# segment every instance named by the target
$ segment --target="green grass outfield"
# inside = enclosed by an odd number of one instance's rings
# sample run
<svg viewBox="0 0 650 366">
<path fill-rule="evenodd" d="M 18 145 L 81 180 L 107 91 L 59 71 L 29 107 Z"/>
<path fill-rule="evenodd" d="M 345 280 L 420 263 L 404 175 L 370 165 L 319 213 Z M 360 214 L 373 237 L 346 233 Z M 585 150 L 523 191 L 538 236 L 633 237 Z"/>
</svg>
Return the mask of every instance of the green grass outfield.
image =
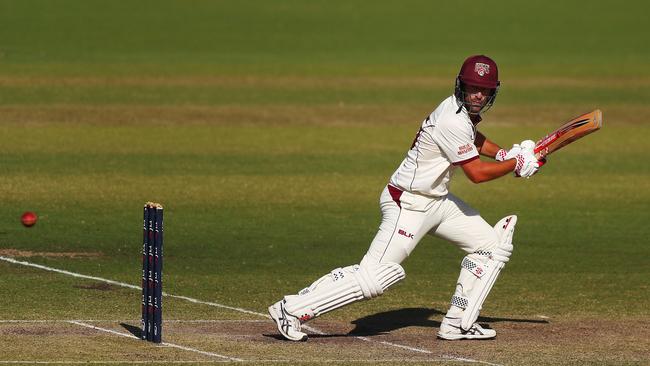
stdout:
<svg viewBox="0 0 650 366">
<path fill-rule="evenodd" d="M 480 211 L 490 223 L 512 213 L 519 215 L 514 253 L 483 309 L 481 320 L 498 331 L 498 340 L 478 343 L 437 341 L 434 336 L 455 284 L 462 252 L 442 240 L 425 238 L 404 265 L 408 278 L 378 299 L 350 306 L 313 321 L 313 326 L 328 334 L 300 344 L 279 341 L 272 324 L 259 315 L 169 297 L 165 299 L 165 341 L 227 358 L 170 347 L 161 348 L 67 321 L 80 320 L 85 324 L 130 335 L 139 318 L 139 291 L 0 260 L 0 362 L 207 362 L 243 360 L 247 363 L 359 364 L 448 363 L 479 362 L 497 364 L 649 364 L 650 317 L 646 305 L 649 299 L 650 169 L 646 158 L 650 129 L 645 119 L 650 112 L 650 49 L 644 21 L 650 7 L 640 0 L 623 6 L 600 2 L 500 2 L 476 4 L 465 9 L 423 1 L 391 2 L 257 1 L 0 1 L 0 256 L 132 285 L 139 284 L 142 204 L 153 199 L 165 205 L 165 292 L 258 313 L 285 294 L 295 292 L 331 269 L 359 262 L 379 225 L 378 196 L 403 157 L 423 117 L 452 92 L 453 78 L 465 56 L 484 52 L 498 61 L 503 89 L 479 129 L 502 145 L 540 137 L 574 116 L 600 107 L 604 113 L 604 129 L 551 156 L 548 164 L 530 181 L 509 177 L 475 186 L 458 171 L 451 190 Z M 41 216 L 34 228 L 22 228 L 18 218 L 29 209 Z"/>
</svg>

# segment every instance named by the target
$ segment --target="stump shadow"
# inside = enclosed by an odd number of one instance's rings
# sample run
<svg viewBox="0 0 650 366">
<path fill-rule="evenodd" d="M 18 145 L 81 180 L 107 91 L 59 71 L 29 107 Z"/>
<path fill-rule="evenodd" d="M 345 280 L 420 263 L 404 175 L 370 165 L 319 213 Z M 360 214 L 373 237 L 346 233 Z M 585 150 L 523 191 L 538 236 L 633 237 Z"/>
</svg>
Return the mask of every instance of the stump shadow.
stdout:
<svg viewBox="0 0 650 366">
<path fill-rule="evenodd" d="M 142 337 L 142 331 L 141 327 L 137 326 L 135 326 L 125 323 L 120 323 L 120 327 L 121 326 L 130 333 L 136 337 L 141 339 Z"/>
</svg>

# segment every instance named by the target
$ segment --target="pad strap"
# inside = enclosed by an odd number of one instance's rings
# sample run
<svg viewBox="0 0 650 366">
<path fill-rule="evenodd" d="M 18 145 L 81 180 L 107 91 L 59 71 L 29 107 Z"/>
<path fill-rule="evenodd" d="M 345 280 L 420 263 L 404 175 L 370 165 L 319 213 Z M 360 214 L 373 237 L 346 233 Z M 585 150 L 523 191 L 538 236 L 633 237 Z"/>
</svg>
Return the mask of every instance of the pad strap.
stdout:
<svg viewBox="0 0 650 366">
<path fill-rule="evenodd" d="M 466 309 L 468 305 L 468 299 L 465 297 L 461 296 L 453 295 L 451 299 L 451 305 L 456 306 L 463 309 Z"/>
<path fill-rule="evenodd" d="M 476 277 L 480 278 L 486 273 L 488 265 L 477 262 L 466 256 L 467 257 L 464 257 L 461 263 L 461 267 L 467 270 L 471 273 L 475 275 Z"/>
</svg>

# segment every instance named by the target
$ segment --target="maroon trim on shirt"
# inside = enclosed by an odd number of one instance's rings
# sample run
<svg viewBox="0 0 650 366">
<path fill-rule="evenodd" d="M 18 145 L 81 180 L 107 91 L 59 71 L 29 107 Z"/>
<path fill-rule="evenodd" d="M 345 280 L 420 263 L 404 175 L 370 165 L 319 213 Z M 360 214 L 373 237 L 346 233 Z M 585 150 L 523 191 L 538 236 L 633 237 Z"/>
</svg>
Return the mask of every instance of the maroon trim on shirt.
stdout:
<svg viewBox="0 0 650 366">
<path fill-rule="evenodd" d="M 400 198 L 403 192 L 403 191 L 393 186 L 389 185 L 388 184 L 388 189 L 391 196 L 396 203 L 401 209 L 401 203 Z"/>
<path fill-rule="evenodd" d="M 457 162 L 452 163 L 452 165 L 456 166 L 463 165 L 469 162 L 479 158 L 479 154 L 468 159 Z"/>
</svg>

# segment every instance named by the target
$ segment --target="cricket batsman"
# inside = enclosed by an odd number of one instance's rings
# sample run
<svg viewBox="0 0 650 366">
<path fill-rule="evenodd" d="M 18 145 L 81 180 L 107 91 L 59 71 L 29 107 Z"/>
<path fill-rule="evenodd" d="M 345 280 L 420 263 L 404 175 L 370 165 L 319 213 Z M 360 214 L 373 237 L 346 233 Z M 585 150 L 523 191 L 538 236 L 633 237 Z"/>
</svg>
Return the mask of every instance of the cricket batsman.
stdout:
<svg viewBox="0 0 650 366">
<path fill-rule="evenodd" d="M 504 217 L 493 227 L 484 220 L 478 212 L 449 191 L 449 181 L 458 166 L 473 183 L 480 183 L 504 176 L 511 172 L 517 177 L 529 178 L 538 171 L 540 164 L 534 153 L 534 142 L 528 139 L 506 151 L 477 130 L 483 114 L 494 104 L 500 85 L 496 63 L 486 55 L 474 55 L 465 60 L 456 79 L 454 94 L 445 99 L 424 119 L 405 158 L 391 177 L 380 197 L 382 219 L 378 231 L 367 252 L 359 264 L 334 269 L 294 295 L 287 295 L 268 309 L 280 333 L 290 341 L 307 341 L 307 334 L 301 331 L 301 324 L 353 302 L 380 296 L 386 289 L 405 278 L 405 272 L 401 264 L 426 234 L 433 235 L 451 241 L 466 253 L 460 264 L 460 272 L 450 305 L 437 334 L 439 338 L 447 340 L 474 339 L 490 339 L 496 336 L 495 330 L 484 328 L 476 322 L 482 305 L 513 250 L 512 240 L 517 218 L 513 215 Z M 479 154 L 491 158 L 496 161 L 479 160 Z"/>
</svg>

